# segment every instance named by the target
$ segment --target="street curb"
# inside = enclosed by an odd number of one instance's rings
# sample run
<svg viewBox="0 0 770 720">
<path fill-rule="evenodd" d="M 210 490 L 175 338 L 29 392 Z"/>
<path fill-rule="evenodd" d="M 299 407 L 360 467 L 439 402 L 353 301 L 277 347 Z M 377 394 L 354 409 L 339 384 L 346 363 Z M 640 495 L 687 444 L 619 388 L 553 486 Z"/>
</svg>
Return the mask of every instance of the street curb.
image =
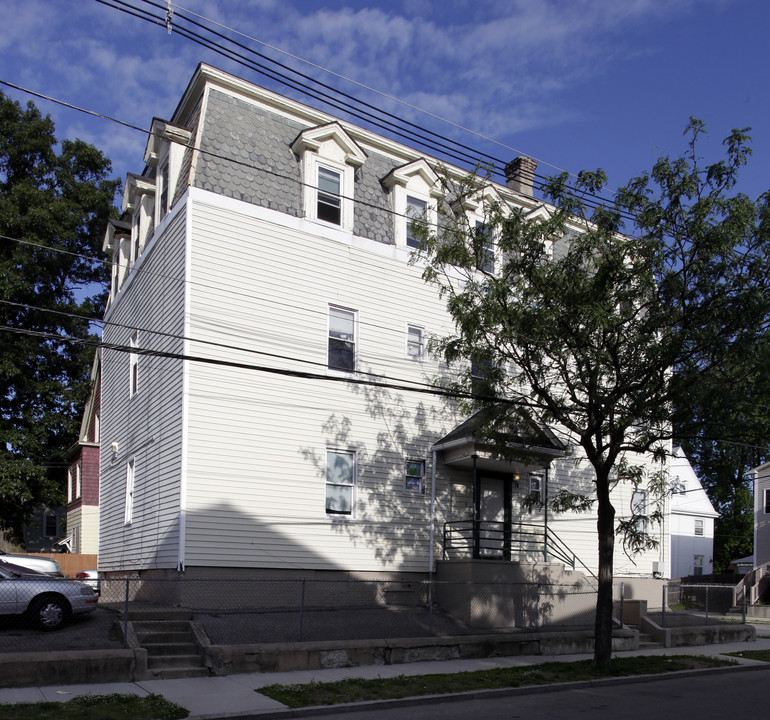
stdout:
<svg viewBox="0 0 770 720">
<path fill-rule="evenodd" d="M 759 670 L 770 670 L 770 663 L 756 660 L 756 664 L 741 664 L 725 667 L 696 669 L 644 675 L 601 678 L 590 680 L 509 688 L 500 688 L 453 693 L 416 696 L 404 698 L 378 700 L 280 710 L 252 711 L 242 714 L 193 716 L 193 720 L 229 720 L 235 718 L 239 720 L 279 720 L 285 718 L 297 718 L 374 710 L 385 710 L 395 708 L 416 707 L 438 703 L 458 702 L 537 694 L 625 684 L 640 684 L 669 679 L 679 679 L 704 674 L 726 674 L 736 672 Z"/>
</svg>

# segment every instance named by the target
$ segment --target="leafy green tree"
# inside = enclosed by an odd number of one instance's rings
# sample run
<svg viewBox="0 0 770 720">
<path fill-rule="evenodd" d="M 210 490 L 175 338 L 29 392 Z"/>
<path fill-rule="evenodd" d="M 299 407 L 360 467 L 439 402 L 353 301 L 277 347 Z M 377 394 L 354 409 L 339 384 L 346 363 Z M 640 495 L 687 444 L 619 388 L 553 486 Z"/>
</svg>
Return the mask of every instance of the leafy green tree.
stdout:
<svg viewBox="0 0 770 720">
<path fill-rule="evenodd" d="M 592 496 L 557 497 L 558 509 L 596 507 L 599 568 L 595 629 L 595 663 L 604 667 L 611 658 L 613 562 L 616 532 L 622 532 L 629 553 L 651 545 L 637 517 L 618 523 L 610 494 L 614 484 L 628 478 L 632 483 L 652 482 L 661 490 L 660 478 L 644 478 L 633 461 L 634 453 L 663 453 L 672 435 L 672 410 L 695 386 L 720 388 L 724 374 L 764 332 L 768 316 L 768 195 L 755 202 L 741 194 L 729 195 L 749 154 L 747 131 L 735 130 L 726 141 L 726 158 L 702 168 L 696 151 L 703 124 L 693 119 L 688 126 L 689 152 L 679 159 L 661 158 L 651 170 L 619 190 L 612 205 L 588 205 L 606 179 L 603 171 L 581 173 L 572 189 L 565 175 L 552 179 L 547 190 L 557 209 L 533 216 L 490 203 L 484 225 L 472 228 L 462 213 L 444 212 L 435 235 L 421 222 L 421 255 L 426 264 L 425 279 L 439 286 L 455 324 L 455 333 L 436 342 L 436 349 L 457 372 L 457 389 L 477 392 L 472 405 L 486 414 L 487 434 L 503 457 L 507 452 L 508 412 L 497 398 L 524 405 L 536 419 L 562 429 L 583 451 L 595 474 Z M 474 175 L 459 181 L 446 180 L 447 198 L 457 208 L 465 198 L 478 198 L 484 182 Z M 496 242 L 494 269 L 488 261 L 489 240 Z"/>
<path fill-rule="evenodd" d="M 675 426 L 682 429 L 681 442 L 720 517 L 716 519 L 713 558 L 715 572 L 725 572 L 732 560 L 751 555 L 753 551 L 753 481 L 749 474 L 750 470 L 770 460 L 770 375 L 766 370 L 770 365 L 770 344 L 764 336 L 755 348 L 748 351 L 726 372 L 721 385 L 702 388 L 695 385 L 690 396 L 681 400 L 675 414 Z"/>
<path fill-rule="evenodd" d="M 31 510 L 39 504 L 57 504 L 63 501 L 65 451 L 77 440 L 80 414 L 89 390 L 88 382 L 93 350 L 61 341 L 58 336 L 88 336 L 89 323 L 73 315 L 92 316 L 104 306 L 109 270 L 104 263 L 91 259 L 100 255 L 100 245 L 119 182 L 106 179 L 111 169 L 109 161 L 95 147 L 78 140 L 57 143 L 51 118 L 42 116 L 31 102 L 24 108 L 0 93 L 0 327 L 0 521 L 0 527 L 12 541 L 21 542 L 23 525 Z"/>
</svg>

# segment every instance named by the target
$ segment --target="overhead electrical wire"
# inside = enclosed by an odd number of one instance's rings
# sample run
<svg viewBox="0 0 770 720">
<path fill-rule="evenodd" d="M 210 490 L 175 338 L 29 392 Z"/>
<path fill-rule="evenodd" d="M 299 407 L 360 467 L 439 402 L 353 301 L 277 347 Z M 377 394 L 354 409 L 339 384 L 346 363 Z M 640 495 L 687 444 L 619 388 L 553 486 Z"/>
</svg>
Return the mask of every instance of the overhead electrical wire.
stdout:
<svg viewBox="0 0 770 720">
<path fill-rule="evenodd" d="M 363 101 L 254 50 L 179 13 L 175 13 L 174 18 L 180 18 L 225 41 L 308 81 L 369 109 L 361 110 L 351 106 L 349 102 L 335 99 L 326 92 L 311 89 L 305 84 L 288 78 L 255 62 L 232 50 L 226 49 L 219 44 L 175 23 L 174 29 L 178 34 L 237 63 L 301 93 L 319 100 L 337 109 L 342 109 L 359 119 L 373 116 L 370 110 L 385 115 L 385 119 L 369 120 L 376 126 L 413 142 L 415 136 L 422 139 L 417 144 L 441 152 L 441 147 L 447 148 L 446 142 L 459 149 L 448 151 L 447 156 L 478 168 L 480 159 L 485 157 L 493 161 L 496 174 L 504 177 L 503 171 L 506 161 L 448 138 Z M 166 27 L 166 5 L 150 0 L 139 1 L 158 9 L 158 16 L 134 6 L 123 0 L 95 0 L 99 3 L 159 26 Z M 585 198 L 594 198 L 599 202 L 584 200 L 587 207 L 595 208 L 612 202 L 593 193 L 582 193 Z M 421 135 L 402 127 L 394 126 L 391 120 L 411 126 L 440 140 L 427 140 Z M 632 221 L 632 215 L 620 212 L 621 217 Z M 535 177 L 545 180 L 545 177 L 536 173 Z"/>
<path fill-rule="evenodd" d="M 501 398 L 468 393 L 455 392 L 433 387 L 416 387 L 393 382 L 381 382 L 350 377 L 307 372 L 234 361 L 152 349 L 139 346 L 124 345 L 117 343 L 109 343 L 94 337 L 83 338 L 21 328 L 0 324 L 0 331 L 21 335 L 103 349 L 107 349 L 134 355 L 194 362 L 205 364 L 267 373 L 281 376 L 395 390 L 456 399 L 483 399 L 506 405 L 528 407 L 538 407 L 535 403 L 507 398 Z"/>
</svg>

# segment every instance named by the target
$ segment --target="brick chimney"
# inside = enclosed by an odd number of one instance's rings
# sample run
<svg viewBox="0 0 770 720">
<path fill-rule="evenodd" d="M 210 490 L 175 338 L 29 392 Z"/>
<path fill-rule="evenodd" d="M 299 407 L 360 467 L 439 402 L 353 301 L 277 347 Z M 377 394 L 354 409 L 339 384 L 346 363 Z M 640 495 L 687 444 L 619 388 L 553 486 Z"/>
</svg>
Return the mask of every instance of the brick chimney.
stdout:
<svg viewBox="0 0 770 720">
<path fill-rule="evenodd" d="M 508 187 L 519 194 L 531 197 L 533 196 L 534 172 L 538 164 L 534 159 L 524 156 L 519 156 L 505 166 L 506 183 Z"/>
</svg>

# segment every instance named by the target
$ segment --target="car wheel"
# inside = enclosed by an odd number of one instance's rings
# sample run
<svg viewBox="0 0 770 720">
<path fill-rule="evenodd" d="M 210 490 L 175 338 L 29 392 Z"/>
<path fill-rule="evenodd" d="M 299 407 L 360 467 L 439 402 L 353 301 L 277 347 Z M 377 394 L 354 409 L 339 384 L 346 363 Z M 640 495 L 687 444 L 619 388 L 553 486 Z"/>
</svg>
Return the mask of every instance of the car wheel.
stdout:
<svg viewBox="0 0 770 720">
<path fill-rule="evenodd" d="M 51 631 L 56 630 L 63 626 L 69 618 L 70 610 L 70 606 L 66 599 L 55 595 L 49 595 L 37 598 L 31 603 L 29 611 L 29 616 L 33 624 L 39 629 L 45 631 Z"/>
</svg>

